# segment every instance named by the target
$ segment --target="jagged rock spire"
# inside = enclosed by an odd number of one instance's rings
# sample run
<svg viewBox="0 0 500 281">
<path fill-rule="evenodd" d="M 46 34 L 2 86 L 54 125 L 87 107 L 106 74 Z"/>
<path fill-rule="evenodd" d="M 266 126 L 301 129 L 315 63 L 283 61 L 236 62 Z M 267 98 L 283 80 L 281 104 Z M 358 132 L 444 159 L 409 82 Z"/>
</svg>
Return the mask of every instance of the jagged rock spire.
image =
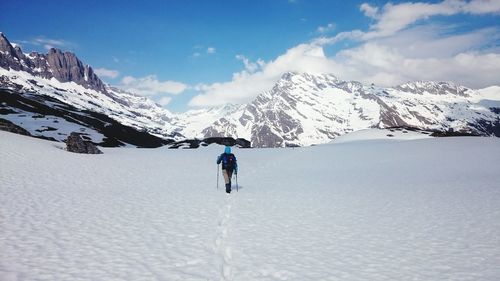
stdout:
<svg viewBox="0 0 500 281">
<path fill-rule="evenodd" d="M 28 57 L 24 54 L 19 46 L 14 47 L 3 33 L 0 33 L 0 67 L 7 69 L 20 70 L 28 72 L 34 75 L 49 79 L 54 78 L 61 82 L 74 82 L 87 88 L 106 93 L 105 85 L 94 72 L 92 68 L 88 65 L 84 65 L 73 52 L 63 52 L 59 49 L 51 48 L 47 54 L 31 53 Z"/>
</svg>

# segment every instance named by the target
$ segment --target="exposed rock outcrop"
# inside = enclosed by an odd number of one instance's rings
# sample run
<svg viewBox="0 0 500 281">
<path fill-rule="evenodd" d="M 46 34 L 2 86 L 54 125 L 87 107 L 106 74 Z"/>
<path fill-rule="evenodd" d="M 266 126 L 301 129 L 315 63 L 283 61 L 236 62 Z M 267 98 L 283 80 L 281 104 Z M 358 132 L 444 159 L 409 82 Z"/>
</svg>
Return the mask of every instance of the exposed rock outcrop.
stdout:
<svg viewBox="0 0 500 281">
<path fill-rule="evenodd" d="M 72 152 L 76 153 L 91 154 L 102 154 L 102 150 L 101 152 L 95 145 L 88 141 L 83 140 L 83 139 L 80 134 L 79 134 L 75 132 L 71 133 L 66 142 L 67 146 L 66 150 Z"/>
<path fill-rule="evenodd" d="M 32 136 L 31 135 L 28 131 L 23 128 L 18 126 L 11 122 L 5 119 L 1 118 L 0 119 L 0 130 L 14 133 L 28 136 Z"/>
<path fill-rule="evenodd" d="M 201 146 L 207 146 L 211 144 L 216 144 L 228 146 L 236 146 L 240 148 L 251 148 L 251 144 L 248 140 L 241 138 L 236 139 L 229 137 L 210 137 L 202 140 L 198 139 L 189 139 L 181 141 L 176 142 L 168 145 L 168 147 L 172 149 L 183 148 L 197 148 Z"/>
<path fill-rule="evenodd" d="M 11 69 L 21 71 L 25 71 L 31 74 L 47 79 L 54 78 L 61 82 L 74 82 L 87 88 L 99 91 L 106 93 L 106 89 L 104 84 L 94 72 L 92 68 L 88 65 L 83 64 L 74 53 L 68 52 L 63 52 L 59 49 L 51 48 L 47 54 L 40 54 L 35 52 L 25 55 L 19 46 L 13 46 L 2 32 L 0 34 L 0 67 L 7 69 Z"/>
</svg>

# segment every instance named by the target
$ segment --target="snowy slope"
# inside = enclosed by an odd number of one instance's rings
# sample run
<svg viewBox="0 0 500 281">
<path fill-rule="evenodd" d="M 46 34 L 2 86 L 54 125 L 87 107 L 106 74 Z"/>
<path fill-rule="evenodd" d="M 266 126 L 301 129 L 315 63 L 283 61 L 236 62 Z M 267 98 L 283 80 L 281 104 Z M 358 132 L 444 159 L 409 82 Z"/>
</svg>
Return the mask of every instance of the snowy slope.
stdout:
<svg viewBox="0 0 500 281">
<path fill-rule="evenodd" d="M 237 114 L 243 109 L 245 105 L 237 105 L 227 104 L 222 106 L 201 109 L 191 110 L 176 115 L 172 120 L 172 124 L 178 127 L 177 131 L 184 136 L 188 136 L 191 138 L 200 138 L 211 137 L 212 135 L 207 134 L 202 131 L 218 120 Z M 219 134 L 215 136 L 226 136 Z"/>
<path fill-rule="evenodd" d="M 46 79 L 31 75 L 30 73 L 23 71 L 7 70 L 0 67 L 0 74 L 3 78 L 2 88 L 14 90 L 24 93 L 35 93 L 41 96 L 47 96 L 58 100 L 63 103 L 73 106 L 80 110 L 88 110 L 106 115 L 124 125 L 141 130 L 145 129 L 154 135 L 165 137 L 174 137 L 174 135 L 170 135 L 166 132 L 174 130 L 169 124 L 172 114 L 147 98 L 133 95 L 119 90 L 115 88 L 108 87 L 106 94 L 95 90 L 86 88 L 73 82 L 60 82 L 54 78 L 50 79 Z M 27 115 L 27 113 L 14 108 L 4 107 L 13 111 L 15 113 L 5 114 L 1 117 L 19 125 L 22 123 L 33 123 L 33 120 L 23 115 Z M 56 140 L 65 140 L 66 134 L 61 134 Z M 37 135 L 36 130 L 31 130 L 30 133 Z M 99 142 L 96 138 L 94 142 Z M 56 127 L 60 127 L 53 124 Z"/>
<path fill-rule="evenodd" d="M 350 132 L 369 128 L 404 127 L 414 127 L 427 130 L 447 131 L 449 130 L 470 132 L 482 135 L 500 135 L 500 87 L 492 87 L 479 91 L 474 90 L 448 82 L 416 82 L 408 83 L 392 88 L 384 88 L 373 86 L 367 86 L 355 81 L 343 81 L 331 74 L 314 74 L 289 72 L 284 74 L 271 90 L 263 93 L 241 110 L 216 122 L 203 131 L 213 135 L 222 135 L 250 137 L 253 146 L 264 147 L 304 146 L 323 143 Z"/>
<path fill-rule="evenodd" d="M 0 132 L 0 280 L 406 280 L 498 280 L 500 276 L 500 192 L 498 168 L 500 164 L 500 140 L 496 138 L 437 138 L 401 141 L 358 141 L 301 148 L 235 150 L 240 167 L 239 181 L 240 190 L 227 196 L 220 187 L 216 189 L 215 158 L 223 148 L 211 146 L 196 150 L 104 148 L 103 155 L 81 155 L 60 150 L 62 144 Z"/>
</svg>

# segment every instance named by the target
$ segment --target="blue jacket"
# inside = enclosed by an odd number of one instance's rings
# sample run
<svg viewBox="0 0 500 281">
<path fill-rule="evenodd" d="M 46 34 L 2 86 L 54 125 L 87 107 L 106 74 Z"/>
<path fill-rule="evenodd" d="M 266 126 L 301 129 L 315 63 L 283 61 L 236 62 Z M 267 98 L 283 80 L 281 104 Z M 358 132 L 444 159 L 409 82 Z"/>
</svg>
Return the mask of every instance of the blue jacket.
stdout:
<svg viewBox="0 0 500 281">
<path fill-rule="evenodd" d="M 217 159 L 217 164 L 223 163 L 222 164 L 222 169 L 226 169 L 227 168 L 231 169 L 230 167 L 226 167 L 227 157 L 231 156 L 231 154 L 234 158 L 234 164 L 233 168 L 236 172 L 238 171 L 237 160 L 233 153 L 228 154 L 226 153 L 222 153 Z"/>
</svg>

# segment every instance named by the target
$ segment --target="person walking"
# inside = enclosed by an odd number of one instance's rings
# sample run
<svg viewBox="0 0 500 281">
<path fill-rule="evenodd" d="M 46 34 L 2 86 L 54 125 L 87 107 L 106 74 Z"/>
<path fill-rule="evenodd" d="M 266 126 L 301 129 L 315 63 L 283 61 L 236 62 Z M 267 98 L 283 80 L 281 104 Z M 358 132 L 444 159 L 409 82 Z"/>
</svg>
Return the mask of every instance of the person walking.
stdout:
<svg viewBox="0 0 500 281">
<path fill-rule="evenodd" d="M 222 163 L 222 173 L 225 181 L 226 193 L 230 193 L 231 191 L 231 180 L 233 173 L 237 175 L 238 170 L 237 161 L 235 155 L 231 153 L 231 148 L 230 146 L 226 146 L 224 151 L 217 159 L 217 163 L 218 165 Z"/>
</svg>

